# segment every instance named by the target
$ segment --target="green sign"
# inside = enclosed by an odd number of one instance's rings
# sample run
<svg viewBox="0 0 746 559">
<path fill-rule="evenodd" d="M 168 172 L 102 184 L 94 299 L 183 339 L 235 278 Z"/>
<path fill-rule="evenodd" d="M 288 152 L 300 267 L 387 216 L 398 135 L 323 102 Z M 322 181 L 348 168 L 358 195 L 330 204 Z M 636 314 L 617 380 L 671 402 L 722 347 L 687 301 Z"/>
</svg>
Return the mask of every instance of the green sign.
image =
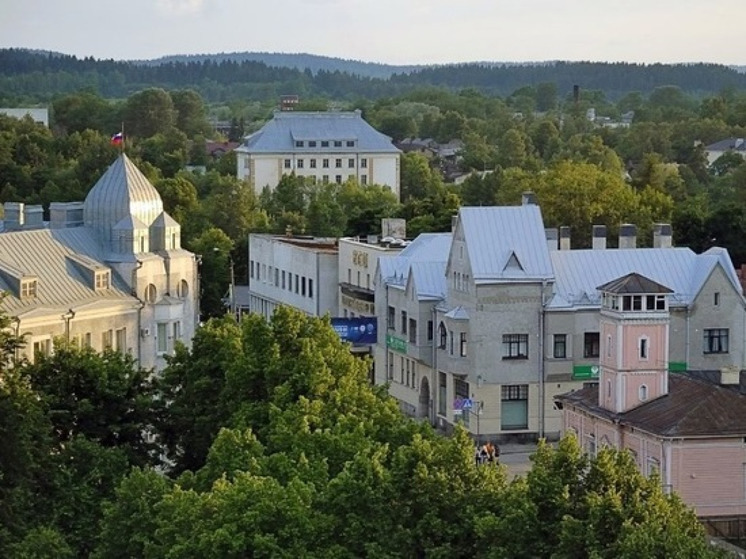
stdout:
<svg viewBox="0 0 746 559">
<path fill-rule="evenodd" d="M 573 380 L 598 379 L 599 377 L 599 370 L 600 370 L 598 365 L 577 365 L 573 367 L 573 375 L 572 373 Z"/>
<path fill-rule="evenodd" d="M 387 347 L 399 352 L 403 353 L 407 353 L 407 344 L 405 341 L 398 338 L 392 335 L 388 334 L 386 336 L 386 343 Z"/>
<path fill-rule="evenodd" d="M 685 362 L 675 362 L 671 361 L 669 362 L 669 366 L 668 368 L 669 372 L 686 372 L 687 370 L 687 363 Z"/>
</svg>

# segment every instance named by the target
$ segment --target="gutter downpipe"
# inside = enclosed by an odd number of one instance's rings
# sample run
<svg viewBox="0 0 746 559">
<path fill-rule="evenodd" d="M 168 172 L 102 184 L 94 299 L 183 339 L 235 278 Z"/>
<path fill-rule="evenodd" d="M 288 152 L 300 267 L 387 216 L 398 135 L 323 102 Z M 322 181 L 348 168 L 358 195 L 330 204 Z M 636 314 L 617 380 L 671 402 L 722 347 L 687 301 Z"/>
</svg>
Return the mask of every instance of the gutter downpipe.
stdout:
<svg viewBox="0 0 746 559">
<path fill-rule="evenodd" d="M 690 361 L 690 318 L 691 306 L 687 304 L 686 313 L 686 337 L 685 346 L 686 344 L 685 350 L 686 368 L 689 369 Z"/>
<path fill-rule="evenodd" d="M 437 366 L 437 346 L 436 342 L 437 324 L 437 314 L 436 305 L 434 305 L 432 309 L 433 322 L 432 341 L 432 356 L 431 379 L 431 387 L 430 408 L 429 413 L 431 425 L 435 427 L 436 425 L 436 415 L 435 410 L 436 400 L 436 396 L 438 388 L 435 383 Z"/>
<path fill-rule="evenodd" d="M 138 259 L 132 273 L 132 294 L 138 302 L 137 313 L 137 330 L 136 334 L 137 344 L 137 358 L 138 366 L 142 367 L 142 311 L 145 306 L 145 301 L 139 298 L 137 291 L 137 271 L 142 268 L 144 262 Z"/>
<path fill-rule="evenodd" d="M 546 308 L 545 292 L 547 285 L 547 280 L 542 278 L 541 287 L 541 308 L 539 312 L 539 404 L 539 425 L 538 434 L 540 439 L 545 437 L 545 403 L 546 398 L 545 389 L 545 377 L 544 348 L 545 342 L 544 338 L 545 324 L 545 306 Z"/>
</svg>

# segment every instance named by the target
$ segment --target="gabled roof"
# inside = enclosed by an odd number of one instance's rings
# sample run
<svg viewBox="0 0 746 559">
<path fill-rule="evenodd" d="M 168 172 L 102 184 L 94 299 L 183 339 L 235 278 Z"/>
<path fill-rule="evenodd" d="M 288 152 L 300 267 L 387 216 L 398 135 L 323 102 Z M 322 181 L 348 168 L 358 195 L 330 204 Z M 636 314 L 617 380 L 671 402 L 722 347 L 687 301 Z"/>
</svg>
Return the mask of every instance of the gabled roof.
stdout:
<svg viewBox="0 0 746 559">
<path fill-rule="evenodd" d="M 473 277 L 476 283 L 486 283 L 497 281 L 552 279 L 554 274 L 545 235 L 545 231 L 539 207 L 531 204 L 520 206 L 494 207 L 464 207 L 460 209 L 458 226 L 462 228 L 467 247 Z M 517 261 L 521 266 L 510 265 Z"/>
<path fill-rule="evenodd" d="M 266 123 L 259 131 L 246 137 L 243 143 L 236 151 L 247 153 L 285 153 L 299 152 L 306 153 L 317 150 L 321 153 L 330 152 L 355 152 L 359 151 L 389 153 L 397 153 L 401 152 L 391 143 L 391 138 L 377 131 L 363 119 L 360 111 L 348 112 L 313 112 L 277 111 L 272 120 Z M 321 149 L 320 142 L 340 140 L 344 144 L 340 147 L 329 146 Z M 346 147 L 346 140 L 355 140 L 355 147 Z M 317 141 L 315 148 L 309 148 L 307 141 Z M 296 141 L 304 141 L 304 147 L 296 147 Z"/>
<path fill-rule="evenodd" d="M 551 251 L 550 256 L 555 273 L 554 294 L 548 308 L 571 308 L 579 306 L 600 306 L 600 294 L 597 287 L 633 272 L 673 290 L 668 300 L 671 305 L 690 305 L 715 267 L 720 266 L 737 293 L 743 292 L 726 250 L 715 247 L 699 255 L 688 248 L 662 248 L 606 249 L 601 250 L 581 249 Z M 582 302 L 583 296 L 588 298 Z"/>
<path fill-rule="evenodd" d="M 445 268 L 452 239 L 452 233 L 425 233 L 420 235 L 396 255 L 384 255 L 378 258 L 379 275 L 386 284 L 402 286 L 406 285 L 412 265 L 416 263 L 423 263 L 427 266 L 418 268 L 416 280 L 418 280 L 416 286 L 418 293 L 430 295 L 445 291 Z"/>
<path fill-rule="evenodd" d="M 710 144 L 705 147 L 706 151 L 728 151 L 730 150 L 742 152 L 746 152 L 746 139 L 742 138 L 730 137 Z"/>
<path fill-rule="evenodd" d="M 633 272 L 597 287 L 598 291 L 617 294 L 660 294 L 671 293 L 672 290 L 638 273 Z"/>
<path fill-rule="evenodd" d="M 409 274 L 412 281 L 419 300 L 425 300 L 430 299 L 439 300 L 446 296 L 446 292 L 445 262 L 411 262 Z"/>
<path fill-rule="evenodd" d="M 669 377 L 669 393 L 621 414 L 614 413 L 599 406 L 598 399 L 599 388 L 597 384 L 588 385 L 582 389 L 556 397 L 557 400 L 570 404 L 598 416 L 663 437 L 734 436 L 746 436 L 746 396 L 731 388 L 699 378 L 693 373 L 671 373 Z"/>
</svg>

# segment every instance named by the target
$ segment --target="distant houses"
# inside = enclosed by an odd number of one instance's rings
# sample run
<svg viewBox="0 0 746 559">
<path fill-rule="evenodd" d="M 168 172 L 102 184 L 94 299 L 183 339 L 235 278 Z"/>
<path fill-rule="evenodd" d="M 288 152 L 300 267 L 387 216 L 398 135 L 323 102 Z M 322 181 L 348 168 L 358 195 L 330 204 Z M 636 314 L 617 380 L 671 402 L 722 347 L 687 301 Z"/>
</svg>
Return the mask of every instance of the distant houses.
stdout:
<svg viewBox="0 0 746 559">
<path fill-rule="evenodd" d="M 704 147 L 708 163 L 708 165 L 712 165 L 718 158 L 727 153 L 733 153 L 739 155 L 746 160 L 746 138 L 730 137 L 710 144 Z"/>
</svg>

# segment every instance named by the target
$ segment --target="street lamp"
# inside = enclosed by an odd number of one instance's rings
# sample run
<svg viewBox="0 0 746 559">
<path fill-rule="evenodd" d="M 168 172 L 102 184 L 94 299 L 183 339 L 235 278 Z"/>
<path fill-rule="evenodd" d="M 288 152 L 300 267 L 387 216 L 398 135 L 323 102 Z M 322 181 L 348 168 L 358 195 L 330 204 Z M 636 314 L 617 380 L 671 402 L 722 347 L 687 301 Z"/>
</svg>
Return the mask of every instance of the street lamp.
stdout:
<svg viewBox="0 0 746 559">
<path fill-rule="evenodd" d="M 65 336 L 66 344 L 69 348 L 70 338 L 70 321 L 74 318 L 76 313 L 73 309 L 70 309 L 60 317 L 65 321 Z"/>
<path fill-rule="evenodd" d="M 229 306 L 232 316 L 237 319 L 236 314 L 235 287 L 234 261 L 230 252 L 229 251 L 227 255 L 229 260 L 230 274 L 229 297 Z M 218 247 L 214 247 L 213 250 L 216 253 L 220 253 L 221 249 Z"/>
</svg>

